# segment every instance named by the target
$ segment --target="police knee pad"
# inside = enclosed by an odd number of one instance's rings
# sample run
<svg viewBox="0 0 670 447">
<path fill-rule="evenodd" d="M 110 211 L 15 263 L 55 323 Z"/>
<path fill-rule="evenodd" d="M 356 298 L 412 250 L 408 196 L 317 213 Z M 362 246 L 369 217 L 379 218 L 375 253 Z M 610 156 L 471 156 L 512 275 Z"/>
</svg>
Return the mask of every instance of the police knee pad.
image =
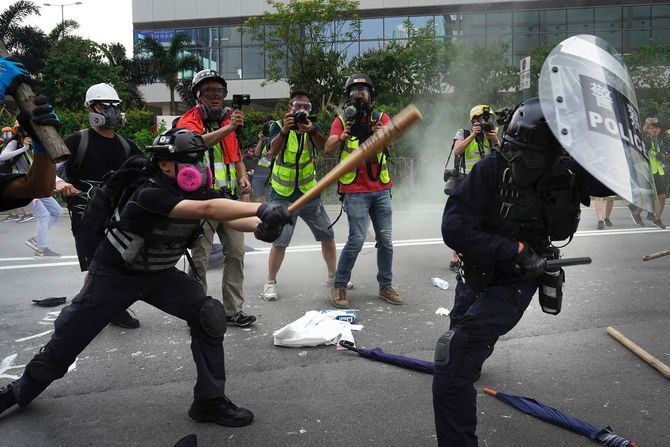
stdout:
<svg viewBox="0 0 670 447">
<path fill-rule="evenodd" d="M 63 377 L 66 373 L 67 369 L 61 368 L 48 362 L 38 354 L 26 365 L 25 372 L 31 380 L 39 383 L 48 384 Z"/>
<path fill-rule="evenodd" d="M 221 302 L 208 296 L 202 303 L 191 326 L 193 335 L 201 339 L 210 344 L 217 344 L 222 342 L 226 329 L 225 311 Z"/>
<path fill-rule="evenodd" d="M 434 355 L 434 362 L 435 366 L 441 366 L 443 367 L 449 365 L 451 344 L 453 339 L 456 334 L 454 330 L 449 330 L 440 337 L 437 342 Z"/>
</svg>

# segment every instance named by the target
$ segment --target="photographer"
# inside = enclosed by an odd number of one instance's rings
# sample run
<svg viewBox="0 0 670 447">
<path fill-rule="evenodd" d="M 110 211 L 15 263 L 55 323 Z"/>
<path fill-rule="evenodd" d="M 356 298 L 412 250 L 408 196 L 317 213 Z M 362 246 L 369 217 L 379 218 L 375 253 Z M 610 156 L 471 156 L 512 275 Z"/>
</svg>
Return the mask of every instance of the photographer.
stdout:
<svg viewBox="0 0 670 447">
<path fill-rule="evenodd" d="M 334 307 L 343 308 L 349 307 L 346 290 L 354 265 L 364 243 L 370 219 L 375 232 L 378 270 L 377 279 L 379 286 L 378 297 L 392 304 L 399 305 L 403 303 L 401 296 L 392 287 L 392 264 L 393 258 L 391 189 L 393 185 L 387 168 L 388 147 L 373 158 L 359 164 L 356 168 L 340 177 L 338 187 L 349 224 L 349 236 L 340 256 L 334 283 L 331 289 L 331 303 Z M 377 130 L 390 121 L 388 114 L 373 111 L 374 86 L 370 77 L 364 74 L 355 74 L 346 79 L 345 92 L 348 99 L 344 111 L 344 116 L 339 116 L 332 122 L 330 134 L 325 146 L 325 153 L 330 154 L 338 154 L 340 161 L 345 159 Z"/>
<path fill-rule="evenodd" d="M 454 137 L 452 149 L 454 156 L 454 165 L 457 170 L 459 166 L 464 166 L 465 172 L 469 172 L 476 163 L 490 154 L 493 146 L 499 146 L 499 141 L 493 119 L 494 114 L 488 105 L 481 104 L 473 107 L 469 114 L 472 130 L 463 129 L 459 129 Z M 452 252 L 452 257 L 448 268 L 454 271 L 458 271 L 460 265 L 455 252 Z"/>
<path fill-rule="evenodd" d="M 258 160 L 252 181 L 252 187 L 254 200 L 258 202 L 265 202 L 266 198 L 269 194 L 268 179 L 270 172 L 270 168 L 272 161 L 272 156 L 268 154 L 269 148 L 269 129 L 273 122 L 271 117 L 267 117 L 262 130 L 258 134 L 258 142 L 254 150 L 254 155 Z"/>
<path fill-rule="evenodd" d="M 316 152 L 324 150 L 325 138 L 319 126 L 310 119 L 309 115 L 312 110 L 309 93 L 301 90 L 295 90 L 290 95 L 288 109 L 281 121 L 274 122 L 269 129 L 270 148 L 269 153 L 274 156 L 271 172 L 271 180 L 270 199 L 272 203 L 289 205 L 315 186 L 317 182 L 315 168 Z M 281 236 L 273 243 L 268 260 L 268 277 L 261 296 L 265 301 L 273 301 L 278 298 L 276 282 L 277 275 L 292 237 L 298 215 L 308 225 L 316 240 L 321 243 L 321 249 L 328 271 L 327 285 L 331 285 L 334 279 L 336 266 L 336 247 L 330 221 L 319 195 L 293 215 L 293 225 L 284 226 Z"/>
<path fill-rule="evenodd" d="M 216 71 L 207 69 L 196 73 L 192 81 L 191 90 L 197 99 L 197 105 L 185 113 L 177 123 L 177 127 L 192 130 L 200 134 L 209 148 L 205 155 L 205 162 L 212 172 L 214 189 L 225 192 L 228 197 L 250 193 L 251 187 L 246 171 L 235 130 L 244 123 L 244 114 L 241 109 L 223 108 L 223 101 L 227 94 L 227 83 Z M 227 325 L 245 327 L 250 325 L 256 320 L 255 316 L 245 314 L 242 310 L 244 302 L 243 288 L 244 274 L 244 235 L 225 223 L 208 220 L 203 225 L 204 234 L 193 247 L 192 254 L 196 272 L 189 268 L 189 276 L 198 279 L 207 293 L 207 281 L 206 276 L 214 235 L 218 234 L 224 250 L 224 263 L 222 283 L 222 298 L 226 313 Z"/>
</svg>

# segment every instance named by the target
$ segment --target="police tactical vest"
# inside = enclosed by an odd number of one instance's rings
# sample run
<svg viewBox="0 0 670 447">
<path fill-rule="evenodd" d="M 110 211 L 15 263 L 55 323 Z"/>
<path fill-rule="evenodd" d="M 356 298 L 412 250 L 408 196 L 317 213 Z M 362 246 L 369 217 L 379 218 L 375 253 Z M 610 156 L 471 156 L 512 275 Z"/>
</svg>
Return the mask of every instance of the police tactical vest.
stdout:
<svg viewBox="0 0 670 447">
<path fill-rule="evenodd" d="M 285 144 L 283 150 L 275 156 L 271 177 L 272 188 L 280 195 L 285 197 L 289 197 L 294 193 L 296 186 L 303 194 L 313 188 L 317 183 L 314 163 L 310 145 L 314 146 L 308 134 L 306 133 L 300 133 L 290 130 L 285 138 Z"/>
<path fill-rule="evenodd" d="M 391 181 L 388 169 L 386 151 L 382 151 L 376 155 L 380 169 L 378 174 L 378 178 L 373 178 L 369 169 L 368 174 L 373 181 L 378 181 L 383 184 L 387 184 Z M 342 149 L 340 155 L 340 162 L 350 156 L 353 151 L 359 147 L 360 143 L 359 139 L 355 137 L 350 137 L 345 144 L 342 145 Z M 356 177 L 359 168 L 356 165 L 353 169 L 347 172 L 339 178 L 339 182 L 346 185 L 353 183 Z M 340 114 L 338 117 L 342 123 L 343 129 L 345 126 L 345 120 Z M 377 120 L 373 114 L 373 122 L 380 121 L 383 113 L 378 115 L 378 119 Z"/>
</svg>

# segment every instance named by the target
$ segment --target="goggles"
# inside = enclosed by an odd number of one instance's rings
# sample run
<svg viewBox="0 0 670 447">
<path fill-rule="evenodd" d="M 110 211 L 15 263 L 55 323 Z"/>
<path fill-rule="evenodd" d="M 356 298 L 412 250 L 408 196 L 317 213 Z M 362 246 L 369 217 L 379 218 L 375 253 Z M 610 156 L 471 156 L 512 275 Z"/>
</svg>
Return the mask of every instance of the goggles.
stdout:
<svg viewBox="0 0 670 447">
<path fill-rule="evenodd" d="M 225 88 L 221 87 L 206 87 L 200 91 L 202 96 L 208 99 L 213 99 L 217 97 L 222 98 L 223 98 L 227 95 L 227 91 Z"/>
<path fill-rule="evenodd" d="M 364 85 L 357 85 L 359 86 L 354 86 L 350 88 L 349 98 L 352 99 L 356 97 L 363 97 L 368 99 L 369 101 L 370 96 L 370 92 L 368 87 Z"/>
<path fill-rule="evenodd" d="M 311 112 L 312 108 L 312 106 L 311 102 L 307 101 L 306 101 L 295 100 L 291 102 L 292 107 L 296 110 L 304 110 L 307 112 Z"/>
<path fill-rule="evenodd" d="M 116 102 L 110 102 L 104 101 L 102 102 L 94 102 L 93 104 L 94 108 L 98 107 L 102 110 L 108 110 L 112 108 L 118 110 L 121 108 L 120 103 Z"/>
</svg>

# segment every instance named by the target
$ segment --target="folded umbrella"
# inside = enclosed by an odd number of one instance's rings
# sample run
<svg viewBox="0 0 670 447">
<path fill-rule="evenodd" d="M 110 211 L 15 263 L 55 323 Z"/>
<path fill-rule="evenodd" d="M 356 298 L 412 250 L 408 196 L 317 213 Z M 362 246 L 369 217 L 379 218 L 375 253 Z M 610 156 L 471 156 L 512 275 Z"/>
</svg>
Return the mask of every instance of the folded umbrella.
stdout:
<svg viewBox="0 0 670 447">
<path fill-rule="evenodd" d="M 432 374 L 434 373 L 434 368 L 432 362 L 400 355 L 386 353 L 380 348 L 369 349 L 359 348 L 355 347 L 353 343 L 345 340 L 340 340 L 339 345 L 345 348 L 356 352 L 363 357 L 374 360 L 379 361 L 408 369 L 412 369 L 423 373 Z"/>
<path fill-rule="evenodd" d="M 550 423 L 567 429 L 587 437 L 603 445 L 613 447 L 637 447 L 636 442 L 627 440 L 615 434 L 609 426 L 602 429 L 576 418 L 566 414 L 554 408 L 539 402 L 532 398 L 522 397 L 504 393 L 497 392 L 488 388 L 484 388 L 484 392 L 495 397 L 520 411 L 529 415 Z"/>
</svg>

